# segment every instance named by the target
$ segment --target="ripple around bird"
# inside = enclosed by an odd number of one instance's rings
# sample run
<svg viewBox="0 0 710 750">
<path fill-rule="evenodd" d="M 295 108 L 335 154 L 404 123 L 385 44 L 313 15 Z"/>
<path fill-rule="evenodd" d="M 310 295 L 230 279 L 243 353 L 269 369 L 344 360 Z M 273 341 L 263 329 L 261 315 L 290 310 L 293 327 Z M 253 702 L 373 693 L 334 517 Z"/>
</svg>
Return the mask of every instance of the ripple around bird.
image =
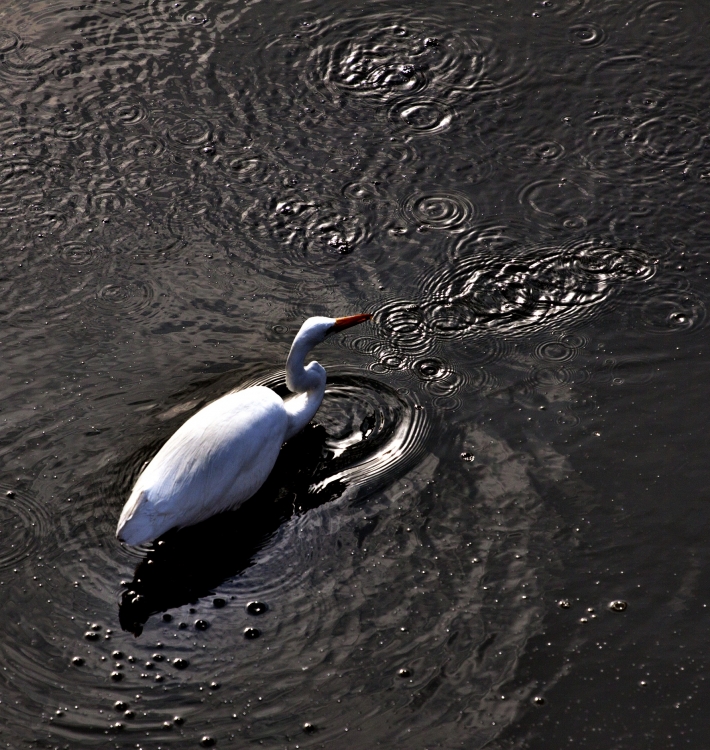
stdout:
<svg viewBox="0 0 710 750">
<path fill-rule="evenodd" d="M 358 497 L 392 481 L 414 463 L 424 449 L 430 427 L 424 412 L 416 407 L 416 402 L 411 395 L 406 397 L 383 381 L 338 368 L 328 368 L 328 382 L 323 402 L 314 421 L 324 426 L 327 432 L 326 447 L 332 454 L 333 464 L 327 477 L 318 480 L 316 487 L 320 491 L 332 483 L 342 483 L 345 488 L 344 495 L 351 498 Z M 281 377 L 270 376 L 248 383 L 272 386 L 282 383 Z M 342 463 L 343 469 L 337 468 Z"/>
</svg>

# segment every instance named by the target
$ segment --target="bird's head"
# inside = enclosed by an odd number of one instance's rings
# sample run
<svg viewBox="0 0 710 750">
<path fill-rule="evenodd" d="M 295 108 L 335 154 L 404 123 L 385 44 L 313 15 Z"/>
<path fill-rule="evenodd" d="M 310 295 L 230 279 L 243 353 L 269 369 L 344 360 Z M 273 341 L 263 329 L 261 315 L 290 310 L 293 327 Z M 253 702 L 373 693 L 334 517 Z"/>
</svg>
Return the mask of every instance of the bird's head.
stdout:
<svg viewBox="0 0 710 750">
<path fill-rule="evenodd" d="M 301 393 L 315 389 L 324 389 L 326 376 L 325 371 L 317 362 L 311 362 L 308 366 L 304 366 L 305 358 L 310 350 L 325 339 L 329 334 L 343 330 L 371 319 L 371 314 L 359 314 L 351 316 L 338 318 L 312 317 L 305 321 L 293 341 L 286 365 L 286 380 L 288 388 L 294 393 Z"/>
<path fill-rule="evenodd" d="M 371 319 L 373 315 L 366 313 L 337 318 L 330 318 L 318 316 L 309 318 L 302 325 L 295 339 L 306 341 L 310 348 L 322 342 L 329 334 L 342 331 L 353 326 Z"/>
</svg>

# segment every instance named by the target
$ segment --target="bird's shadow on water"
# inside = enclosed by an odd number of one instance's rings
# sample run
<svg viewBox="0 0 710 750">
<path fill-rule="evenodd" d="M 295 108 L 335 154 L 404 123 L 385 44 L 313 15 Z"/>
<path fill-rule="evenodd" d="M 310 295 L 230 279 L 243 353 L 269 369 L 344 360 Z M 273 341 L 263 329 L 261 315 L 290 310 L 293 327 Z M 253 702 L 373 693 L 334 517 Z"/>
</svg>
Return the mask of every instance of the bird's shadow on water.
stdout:
<svg viewBox="0 0 710 750">
<path fill-rule="evenodd" d="M 119 620 L 122 628 L 138 636 L 151 615 L 190 603 L 210 594 L 223 582 L 238 575 L 250 566 L 254 557 L 288 518 L 335 499 L 341 495 L 347 486 L 341 481 L 332 481 L 316 491 L 315 484 L 338 470 L 338 465 L 353 457 L 344 455 L 335 459 L 326 446 L 327 432 L 322 426 L 311 424 L 284 446 L 268 479 L 258 492 L 237 510 L 223 513 L 194 526 L 169 532 L 156 541 L 136 569 L 133 579 L 122 594 L 119 606 Z"/>
</svg>

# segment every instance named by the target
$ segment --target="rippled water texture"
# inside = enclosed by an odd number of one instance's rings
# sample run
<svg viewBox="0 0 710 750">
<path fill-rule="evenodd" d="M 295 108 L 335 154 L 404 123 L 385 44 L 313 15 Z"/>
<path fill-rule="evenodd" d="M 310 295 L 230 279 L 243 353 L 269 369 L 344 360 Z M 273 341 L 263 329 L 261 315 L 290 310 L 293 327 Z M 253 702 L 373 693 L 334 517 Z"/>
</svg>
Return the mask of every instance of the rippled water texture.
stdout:
<svg viewBox="0 0 710 750">
<path fill-rule="evenodd" d="M 710 159 L 707 3 L 666 0 L 435 3 L 260 2 L 7 0 L 0 8 L 0 304 L 2 363 L 0 506 L 0 744 L 10 748 L 346 747 L 351 748 L 699 748 L 707 743 L 708 525 L 707 419 Z M 326 396 L 315 421 L 285 446 L 270 480 L 244 507 L 139 549 L 115 540 L 117 517 L 141 468 L 189 416 L 228 391 L 259 382 L 285 394 L 283 368 L 291 339 L 308 315 L 346 315 L 372 312 L 372 321 L 321 344 L 316 355 L 330 375 Z"/>
</svg>

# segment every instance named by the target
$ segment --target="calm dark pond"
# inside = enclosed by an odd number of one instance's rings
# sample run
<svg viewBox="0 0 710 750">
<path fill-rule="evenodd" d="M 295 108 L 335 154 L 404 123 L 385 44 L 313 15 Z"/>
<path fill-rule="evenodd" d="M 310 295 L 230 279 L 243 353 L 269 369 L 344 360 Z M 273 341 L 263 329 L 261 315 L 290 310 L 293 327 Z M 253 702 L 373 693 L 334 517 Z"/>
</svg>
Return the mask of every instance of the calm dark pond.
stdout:
<svg viewBox="0 0 710 750">
<path fill-rule="evenodd" d="M 0 513 L 0 745 L 10 748 L 392 748 L 412 749 L 707 748 L 710 615 L 710 471 L 706 426 L 710 418 L 710 331 L 707 318 L 710 253 L 710 5 L 699 0 L 531 0 L 456 2 L 65 0 L 5 0 L 0 7 L 0 306 L 2 354 Z M 115 539 L 117 518 L 141 467 L 191 414 L 214 398 L 251 382 L 283 389 L 283 365 L 293 336 L 306 316 L 373 312 L 372 322 L 326 341 L 315 353 L 330 375 L 327 396 L 315 422 L 286 446 L 269 482 L 244 508 L 139 550 Z"/>
</svg>

